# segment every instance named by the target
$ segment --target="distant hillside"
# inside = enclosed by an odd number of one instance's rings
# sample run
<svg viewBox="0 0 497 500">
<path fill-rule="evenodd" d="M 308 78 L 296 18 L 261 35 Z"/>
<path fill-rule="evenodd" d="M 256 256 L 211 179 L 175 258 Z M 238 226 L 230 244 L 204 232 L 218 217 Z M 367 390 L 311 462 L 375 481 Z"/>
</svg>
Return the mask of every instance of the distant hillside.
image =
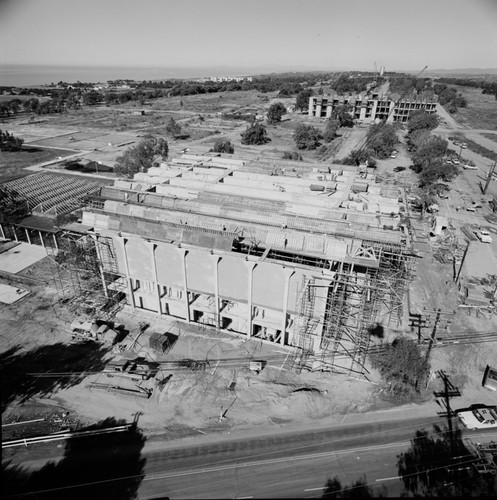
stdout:
<svg viewBox="0 0 497 500">
<path fill-rule="evenodd" d="M 461 76 L 465 76 L 472 75 L 470 76 L 479 75 L 497 75 L 497 68 L 463 68 L 459 69 L 439 69 L 427 70 L 426 73 L 432 76 L 454 76 L 452 77 Z"/>
</svg>

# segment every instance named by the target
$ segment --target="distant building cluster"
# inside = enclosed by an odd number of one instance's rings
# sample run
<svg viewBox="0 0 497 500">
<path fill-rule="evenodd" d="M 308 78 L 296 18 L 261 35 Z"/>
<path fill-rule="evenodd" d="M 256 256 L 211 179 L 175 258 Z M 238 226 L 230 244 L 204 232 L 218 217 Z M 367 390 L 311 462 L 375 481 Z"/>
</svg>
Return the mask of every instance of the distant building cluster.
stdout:
<svg viewBox="0 0 497 500">
<path fill-rule="evenodd" d="M 427 96 L 423 95 L 418 95 L 396 100 L 392 96 L 380 95 L 374 93 L 370 95 L 344 96 L 337 95 L 327 96 L 310 96 L 308 116 L 322 118 L 329 118 L 335 110 L 341 106 L 346 105 L 350 107 L 350 113 L 355 120 L 367 123 L 374 123 L 385 119 L 389 123 L 397 122 L 404 123 L 408 121 L 409 117 L 412 112 L 422 110 L 431 114 L 436 112 L 436 98 L 432 95 Z"/>
<path fill-rule="evenodd" d="M 238 77 L 228 76 L 216 77 L 214 76 L 210 78 L 211 83 L 212 82 L 244 82 L 242 81 L 252 82 L 254 78 L 250 76 L 246 77 Z"/>
</svg>

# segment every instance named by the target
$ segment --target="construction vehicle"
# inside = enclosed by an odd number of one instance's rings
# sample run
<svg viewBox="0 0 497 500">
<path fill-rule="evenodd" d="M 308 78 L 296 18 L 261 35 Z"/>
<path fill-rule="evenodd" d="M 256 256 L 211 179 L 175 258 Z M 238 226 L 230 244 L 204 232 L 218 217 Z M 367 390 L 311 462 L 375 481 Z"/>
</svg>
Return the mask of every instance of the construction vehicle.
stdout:
<svg viewBox="0 0 497 500">
<path fill-rule="evenodd" d="M 74 320 L 70 326 L 70 334 L 72 342 L 93 342 L 97 341 L 114 344 L 120 335 L 119 335 L 123 328 L 123 325 L 112 325 L 112 329 L 110 324 L 106 322 L 97 320 L 85 321 Z"/>
<path fill-rule="evenodd" d="M 111 371 L 106 373 L 108 377 L 122 377 L 129 378 L 136 381 L 143 380 L 148 380 L 155 377 L 159 370 L 159 364 L 154 362 L 147 361 L 142 357 L 138 357 L 134 359 L 129 359 L 125 357 L 120 357 L 110 362 L 107 366 Z"/>
</svg>

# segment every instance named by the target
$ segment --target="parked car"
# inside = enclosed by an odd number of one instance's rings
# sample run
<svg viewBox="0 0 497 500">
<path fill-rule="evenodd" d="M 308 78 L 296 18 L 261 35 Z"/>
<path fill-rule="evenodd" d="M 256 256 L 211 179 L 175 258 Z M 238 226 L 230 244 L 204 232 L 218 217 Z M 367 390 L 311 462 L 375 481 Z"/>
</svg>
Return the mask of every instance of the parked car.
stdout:
<svg viewBox="0 0 497 500">
<path fill-rule="evenodd" d="M 497 369 L 493 368 L 489 365 L 487 365 L 482 381 L 482 386 L 491 390 L 496 391 L 497 391 Z"/>
<path fill-rule="evenodd" d="M 467 148 L 467 144 L 465 143 L 460 143 L 460 147 L 463 149 L 466 149 Z"/>
<path fill-rule="evenodd" d="M 400 166 L 398 166 L 393 169 L 394 172 L 400 172 L 406 170 L 406 167 Z"/>
<path fill-rule="evenodd" d="M 393 153 L 392 153 L 390 157 L 391 158 L 396 158 L 397 155 Z"/>
<path fill-rule="evenodd" d="M 467 170 L 478 170 L 478 167 L 474 165 L 465 164 L 464 166 L 463 164 L 463 168 Z"/>
<path fill-rule="evenodd" d="M 466 210 L 472 212 L 476 212 L 476 208 L 473 206 L 468 206 L 467 205 Z"/>
<path fill-rule="evenodd" d="M 458 142 L 454 140 L 453 143 L 454 146 L 459 146 L 459 142 Z"/>
<path fill-rule="evenodd" d="M 447 158 L 446 160 L 445 158 L 445 163 L 448 164 L 452 164 L 452 160 L 451 158 Z"/>
<path fill-rule="evenodd" d="M 492 243 L 492 238 L 490 234 L 487 230 L 483 229 L 480 229 L 477 233 L 477 237 L 479 238 L 481 242 L 488 243 Z"/>
<path fill-rule="evenodd" d="M 461 164 L 459 163 L 461 162 L 457 159 L 452 159 L 452 164 L 457 165 Z"/>
</svg>

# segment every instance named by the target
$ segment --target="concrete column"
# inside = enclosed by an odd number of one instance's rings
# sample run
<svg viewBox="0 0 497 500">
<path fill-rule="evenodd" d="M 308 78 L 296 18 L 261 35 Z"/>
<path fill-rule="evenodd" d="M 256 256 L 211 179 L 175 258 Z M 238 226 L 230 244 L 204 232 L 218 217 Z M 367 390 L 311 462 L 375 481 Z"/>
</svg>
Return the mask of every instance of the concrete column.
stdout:
<svg viewBox="0 0 497 500">
<path fill-rule="evenodd" d="M 248 338 L 251 338 L 252 332 L 252 321 L 253 311 L 252 300 L 253 270 L 256 266 L 256 262 L 246 261 L 246 263 L 248 270 Z"/>
<path fill-rule="evenodd" d="M 161 294 L 160 286 L 158 282 L 158 278 L 156 261 L 155 256 L 155 249 L 157 245 L 151 242 L 148 242 L 149 247 L 151 252 L 151 257 L 155 280 L 156 289 L 158 304 L 158 313 L 162 316 Z"/>
<path fill-rule="evenodd" d="M 45 244 L 44 243 L 42 232 L 38 230 L 38 232 L 42 246 L 44 247 L 42 248 L 45 248 Z"/>
<path fill-rule="evenodd" d="M 103 260 L 98 243 L 98 239 L 97 235 L 93 234 L 91 236 L 94 242 L 95 248 L 96 249 L 98 266 L 102 283 L 103 288 L 105 297 L 108 298 L 109 296 L 103 268 Z"/>
<path fill-rule="evenodd" d="M 178 249 L 179 252 L 182 258 L 183 281 L 183 289 L 185 297 L 186 317 L 187 322 L 189 323 L 191 322 L 189 305 L 188 290 L 187 283 L 186 260 L 186 256 L 188 251 L 184 249 Z"/>
<path fill-rule="evenodd" d="M 316 105 L 316 109 L 315 116 L 320 118 L 321 116 L 321 112 L 322 108 L 321 104 L 317 104 L 319 105 Z"/>
<path fill-rule="evenodd" d="M 28 242 L 31 245 L 32 244 L 28 229 L 26 228 L 25 227 L 25 232 Z"/>
<path fill-rule="evenodd" d="M 285 345 L 286 331 L 287 321 L 288 307 L 289 285 L 291 276 L 293 275 L 295 271 L 288 268 L 284 268 L 283 270 L 285 277 L 284 293 L 282 326 L 280 340 L 280 345 Z"/>
<path fill-rule="evenodd" d="M 130 299 L 130 305 L 133 311 L 135 310 L 135 303 L 134 294 L 132 286 L 131 281 L 129 270 L 128 259 L 127 255 L 126 246 L 127 239 L 123 238 L 116 238 L 116 241 L 119 241 L 122 245 L 124 257 L 126 268 L 126 277 L 128 292 Z"/>
<path fill-rule="evenodd" d="M 54 244 L 55 244 L 55 248 L 56 250 L 60 249 L 58 247 L 56 236 L 57 235 L 53 234 Z"/>
<path fill-rule="evenodd" d="M 215 295 L 215 314 L 216 328 L 218 332 L 220 328 L 220 308 L 219 289 L 219 285 L 218 264 L 222 257 L 215 255 L 210 255 L 214 265 L 214 273 Z"/>
<path fill-rule="evenodd" d="M 16 233 L 16 229 L 14 225 L 13 224 L 12 228 L 14 235 L 15 241 L 17 242 L 19 241 Z"/>
<path fill-rule="evenodd" d="M 332 115 L 332 106 L 330 103 L 326 108 L 326 118 L 330 118 Z"/>
<path fill-rule="evenodd" d="M 3 226 L 0 222 L 0 232 L 3 239 L 7 239 L 6 238 L 3 228 Z"/>
</svg>

